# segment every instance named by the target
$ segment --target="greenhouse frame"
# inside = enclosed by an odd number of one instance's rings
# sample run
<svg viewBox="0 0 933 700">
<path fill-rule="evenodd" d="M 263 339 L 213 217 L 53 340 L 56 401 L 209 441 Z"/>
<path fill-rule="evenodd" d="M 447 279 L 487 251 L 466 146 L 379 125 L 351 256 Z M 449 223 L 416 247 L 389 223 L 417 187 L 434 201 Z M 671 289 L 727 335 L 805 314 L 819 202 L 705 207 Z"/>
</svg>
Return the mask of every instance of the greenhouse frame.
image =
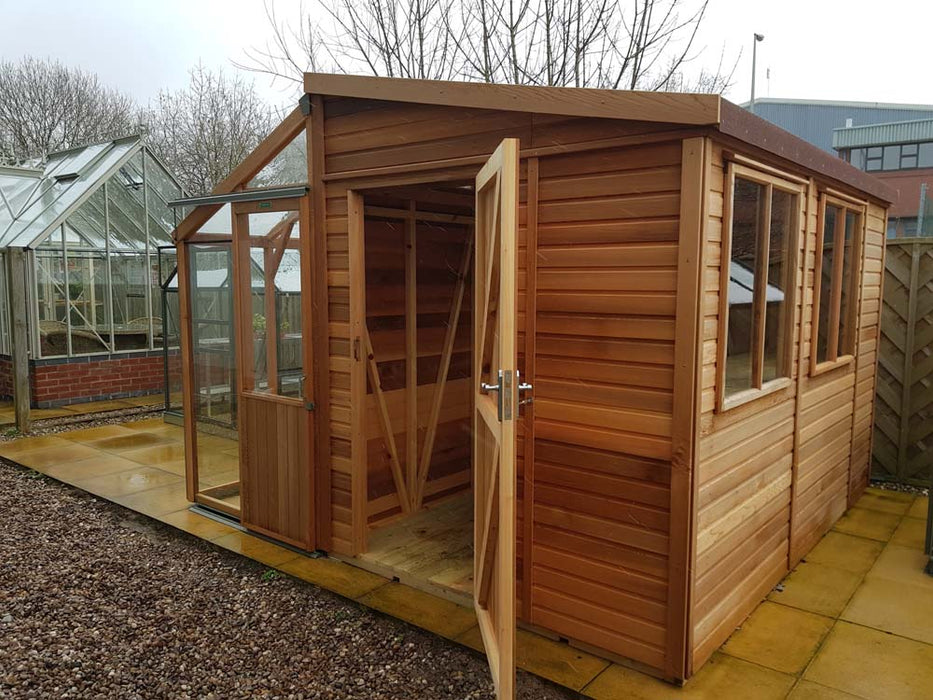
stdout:
<svg viewBox="0 0 933 700">
<path fill-rule="evenodd" d="M 163 309 L 163 283 L 174 266 L 174 249 L 170 236 L 178 215 L 166 204 L 184 194 L 181 186 L 149 148 L 144 135 L 136 135 L 51 154 L 40 167 L 0 167 L 0 369 L 0 397 L 16 396 L 17 411 L 164 392 L 169 354 L 177 354 L 177 310 Z"/>
</svg>

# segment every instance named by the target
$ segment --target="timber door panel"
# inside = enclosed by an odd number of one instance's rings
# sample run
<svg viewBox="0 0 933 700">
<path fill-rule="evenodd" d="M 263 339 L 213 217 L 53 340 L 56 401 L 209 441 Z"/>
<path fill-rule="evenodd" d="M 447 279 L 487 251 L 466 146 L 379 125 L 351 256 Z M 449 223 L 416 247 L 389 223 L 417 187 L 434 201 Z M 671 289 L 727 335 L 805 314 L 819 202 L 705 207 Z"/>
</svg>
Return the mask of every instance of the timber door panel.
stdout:
<svg viewBox="0 0 933 700">
<path fill-rule="evenodd" d="M 516 572 L 516 421 L 518 413 L 516 254 L 518 221 L 518 139 L 505 139 L 476 177 L 473 377 L 474 387 L 473 445 L 474 511 L 474 604 L 498 698 L 508 700 L 514 697 L 515 673 L 514 665 Z"/>
<path fill-rule="evenodd" d="M 309 264 L 302 239 L 309 231 L 308 198 L 234 204 L 234 230 L 237 333 L 241 350 L 238 361 L 241 506 L 241 521 L 246 527 L 308 550 L 314 548 L 313 449 L 313 406 L 310 383 L 305 380 L 313 374 L 305 344 L 310 342 L 310 294 L 306 282 Z"/>
</svg>

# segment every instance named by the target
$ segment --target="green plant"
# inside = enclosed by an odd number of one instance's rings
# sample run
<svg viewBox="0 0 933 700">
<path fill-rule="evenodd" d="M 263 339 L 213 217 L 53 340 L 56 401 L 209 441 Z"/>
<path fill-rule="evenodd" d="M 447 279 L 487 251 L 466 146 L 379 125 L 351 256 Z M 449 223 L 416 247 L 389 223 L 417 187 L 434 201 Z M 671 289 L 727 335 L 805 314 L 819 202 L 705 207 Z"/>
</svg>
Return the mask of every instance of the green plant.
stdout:
<svg viewBox="0 0 933 700">
<path fill-rule="evenodd" d="M 4 436 L 8 438 L 12 438 L 18 436 L 20 433 L 17 427 L 13 427 L 6 430 L 5 429 Z"/>
<path fill-rule="evenodd" d="M 252 325 L 254 331 L 265 331 L 266 327 L 266 320 L 264 315 L 257 313 L 253 317 Z"/>
<path fill-rule="evenodd" d="M 276 579 L 280 576 L 279 572 L 273 569 L 268 569 L 262 574 L 261 579 L 264 583 L 265 582 L 271 581 Z"/>
</svg>

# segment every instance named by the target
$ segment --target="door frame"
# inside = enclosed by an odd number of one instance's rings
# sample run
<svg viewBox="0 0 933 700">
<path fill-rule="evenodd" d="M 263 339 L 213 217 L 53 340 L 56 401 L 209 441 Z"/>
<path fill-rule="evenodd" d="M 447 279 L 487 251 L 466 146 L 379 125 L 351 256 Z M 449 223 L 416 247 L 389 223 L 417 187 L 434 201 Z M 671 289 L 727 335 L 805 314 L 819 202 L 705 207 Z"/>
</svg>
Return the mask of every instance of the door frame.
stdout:
<svg viewBox="0 0 933 700">
<path fill-rule="evenodd" d="M 233 276 L 234 334 L 240 349 L 237 356 L 237 397 L 240 407 L 250 400 L 303 409 L 307 414 L 306 427 L 311 444 L 306 456 L 308 491 L 306 495 L 309 511 L 307 531 L 299 541 L 259 529 L 263 533 L 309 550 L 317 548 L 317 521 L 321 498 L 318 493 L 316 449 L 317 417 L 314 413 L 316 392 L 315 381 L 315 328 L 313 320 L 315 302 L 312 270 L 318 263 L 312 259 L 313 237 L 310 192 L 301 196 L 231 203 Z M 298 211 L 297 227 L 300 233 L 296 242 L 292 236 L 288 247 L 300 250 L 300 267 L 302 350 L 301 396 L 297 397 L 282 396 L 278 392 L 278 376 L 273 392 L 264 393 L 254 390 L 252 378 L 253 349 L 251 296 L 252 288 L 248 219 L 251 214 L 283 212 Z M 238 421 L 241 498 L 244 491 L 245 466 L 249 448 L 248 421 Z M 241 501 L 240 518 L 248 509 L 246 503 Z"/>
</svg>

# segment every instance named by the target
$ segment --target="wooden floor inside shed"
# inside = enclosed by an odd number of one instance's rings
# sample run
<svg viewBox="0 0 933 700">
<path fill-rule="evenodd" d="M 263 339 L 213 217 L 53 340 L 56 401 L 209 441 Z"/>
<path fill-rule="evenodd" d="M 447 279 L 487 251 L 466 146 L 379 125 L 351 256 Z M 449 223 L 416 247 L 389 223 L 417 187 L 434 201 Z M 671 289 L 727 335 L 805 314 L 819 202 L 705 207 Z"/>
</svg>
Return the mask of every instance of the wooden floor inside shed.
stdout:
<svg viewBox="0 0 933 700">
<path fill-rule="evenodd" d="M 371 530 L 368 539 L 368 551 L 358 557 L 358 563 L 377 573 L 394 578 L 407 585 L 434 593 L 465 604 L 471 604 L 473 587 L 473 492 L 466 492 L 428 505 L 420 512 Z"/>
</svg>

